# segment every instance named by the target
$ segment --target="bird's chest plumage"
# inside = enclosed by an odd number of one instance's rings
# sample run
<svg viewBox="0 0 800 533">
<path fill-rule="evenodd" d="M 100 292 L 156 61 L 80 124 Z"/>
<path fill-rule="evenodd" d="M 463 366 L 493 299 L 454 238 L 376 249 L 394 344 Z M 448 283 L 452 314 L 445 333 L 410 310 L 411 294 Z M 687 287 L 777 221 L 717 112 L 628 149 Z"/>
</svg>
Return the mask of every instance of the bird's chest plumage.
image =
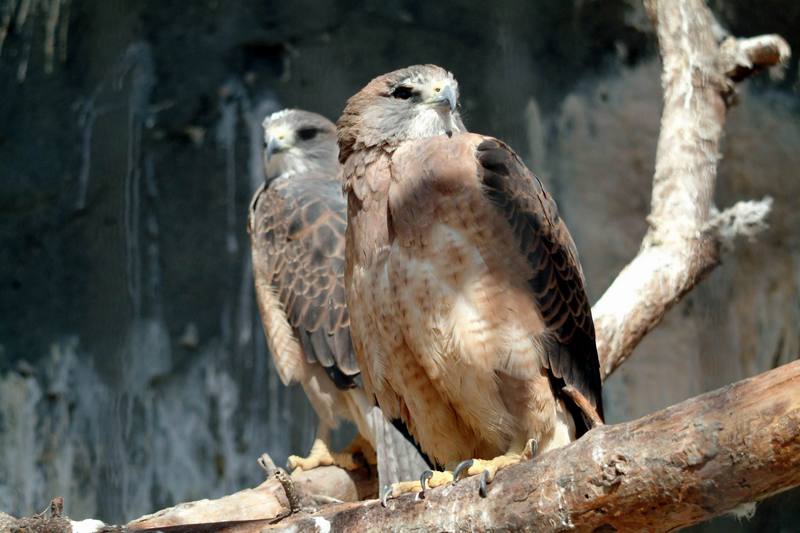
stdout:
<svg viewBox="0 0 800 533">
<path fill-rule="evenodd" d="M 351 306 L 352 323 L 359 322 L 357 335 L 361 338 L 375 393 L 390 416 L 402 416 L 427 453 L 443 464 L 474 456 L 487 457 L 504 452 L 520 430 L 520 421 L 509 404 L 525 404 L 537 386 L 546 394 L 541 369 L 543 323 L 525 282 L 528 276 L 528 264 L 513 247 L 509 229 L 498 216 L 480 190 L 467 188 L 459 193 L 420 199 L 407 203 L 413 214 L 397 212 L 403 205 L 384 211 L 389 218 L 386 245 L 369 261 L 354 261 L 351 286 L 359 295 Z M 523 383 L 519 398 L 503 390 L 506 377 Z M 413 223 L 397 223 L 406 219 Z"/>
</svg>

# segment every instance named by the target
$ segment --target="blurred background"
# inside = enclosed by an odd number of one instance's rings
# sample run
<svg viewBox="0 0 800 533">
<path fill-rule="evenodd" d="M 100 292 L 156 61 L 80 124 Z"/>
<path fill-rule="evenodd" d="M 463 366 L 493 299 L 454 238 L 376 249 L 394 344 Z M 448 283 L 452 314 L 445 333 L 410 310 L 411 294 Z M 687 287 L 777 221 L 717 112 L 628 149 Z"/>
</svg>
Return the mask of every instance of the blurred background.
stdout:
<svg viewBox="0 0 800 533">
<path fill-rule="evenodd" d="M 246 223 L 250 194 L 262 181 L 260 123 L 266 114 L 287 106 L 310 109 L 336 119 L 346 98 L 376 75 L 414 63 L 433 62 L 450 69 L 460 82 L 465 121 L 470 130 L 503 138 L 538 172 L 556 197 L 578 245 L 593 302 L 636 251 L 646 226 L 661 100 L 659 59 L 651 26 L 638 1 L 526 0 L 496 2 L 195 0 L 0 0 L 0 510 L 21 516 L 42 510 L 55 495 L 64 496 L 68 514 L 119 523 L 180 501 L 217 496 L 259 483 L 264 475 L 254 460 L 265 450 L 282 463 L 290 452 L 306 452 L 313 438 L 314 418 L 300 389 L 283 389 L 272 369 L 254 302 Z M 710 0 L 720 22 L 738 37 L 780 32 L 796 53 L 783 79 L 764 75 L 741 87 L 741 103 L 729 113 L 717 194 L 718 206 L 769 194 L 776 198 L 769 229 L 756 243 L 741 243 L 709 277 L 676 307 L 605 386 L 609 421 L 627 420 L 798 358 L 800 342 L 800 4 L 794 0 Z M 790 531 L 800 515 L 800 492 L 793 491 L 764 502 L 750 522 L 726 518 L 696 528 L 705 531 Z"/>
</svg>

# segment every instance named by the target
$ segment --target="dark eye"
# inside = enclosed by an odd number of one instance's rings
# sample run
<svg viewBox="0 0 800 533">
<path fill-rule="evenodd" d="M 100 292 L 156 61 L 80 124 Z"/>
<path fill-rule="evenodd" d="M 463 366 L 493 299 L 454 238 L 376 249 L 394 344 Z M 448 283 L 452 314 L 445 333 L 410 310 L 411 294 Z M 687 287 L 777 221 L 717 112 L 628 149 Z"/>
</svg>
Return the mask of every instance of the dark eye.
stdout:
<svg viewBox="0 0 800 533">
<path fill-rule="evenodd" d="M 404 100 L 408 99 L 412 97 L 414 93 L 411 87 L 401 85 L 397 87 L 392 91 L 391 96 L 395 98 L 403 99 Z"/>
<path fill-rule="evenodd" d="M 319 130 L 316 128 L 311 127 L 309 128 L 304 128 L 299 130 L 297 134 L 300 139 L 305 141 L 313 139 L 318 134 Z"/>
</svg>

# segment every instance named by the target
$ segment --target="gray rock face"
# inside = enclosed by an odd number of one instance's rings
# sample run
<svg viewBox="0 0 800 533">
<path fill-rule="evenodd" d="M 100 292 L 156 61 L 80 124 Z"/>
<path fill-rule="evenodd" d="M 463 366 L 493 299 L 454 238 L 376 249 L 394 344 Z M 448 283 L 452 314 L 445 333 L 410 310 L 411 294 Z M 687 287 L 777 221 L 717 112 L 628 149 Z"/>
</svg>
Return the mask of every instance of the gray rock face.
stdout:
<svg viewBox="0 0 800 533">
<path fill-rule="evenodd" d="M 460 81 L 465 119 L 470 130 L 505 138 L 547 182 L 575 235 L 594 300 L 635 253 L 645 229 L 660 109 L 659 69 L 649 23 L 634 2 L 513 1 L 496 6 L 464 2 L 174 2 L 0 0 L 0 509 L 19 516 L 42 510 L 54 495 L 64 496 L 69 515 L 120 522 L 181 500 L 215 496 L 261 481 L 255 459 L 266 449 L 278 462 L 309 447 L 314 418 L 300 390 L 283 388 L 271 368 L 253 299 L 245 223 L 250 193 L 260 182 L 261 118 L 281 106 L 304 107 L 336 118 L 346 98 L 376 74 L 413 63 L 434 62 L 450 68 Z M 606 400 L 611 421 L 628 419 L 796 358 L 800 348 L 800 127 L 796 60 L 782 82 L 752 81 L 729 119 L 720 168 L 718 206 L 769 194 L 775 198 L 770 231 L 755 244 L 744 243 L 645 340 L 637 354 L 608 382 Z M 800 7 L 787 0 L 771 12 L 754 0 L 710 3 L 735 34 L 781 33 L 800 51 Z M 705 528 L 779 528 L 793 522 L 786 508 L 799 497 L 791 493 L 771 502 L 749 523 L 720 522 Z"/>
</svg>

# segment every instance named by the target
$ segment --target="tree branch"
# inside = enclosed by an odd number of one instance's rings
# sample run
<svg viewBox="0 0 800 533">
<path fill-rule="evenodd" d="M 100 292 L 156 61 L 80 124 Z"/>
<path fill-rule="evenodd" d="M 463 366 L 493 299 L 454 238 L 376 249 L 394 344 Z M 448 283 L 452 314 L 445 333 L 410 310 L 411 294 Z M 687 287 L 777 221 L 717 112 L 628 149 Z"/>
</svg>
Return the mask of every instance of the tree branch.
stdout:
<svg viewBox="0 0 800 533">
<path fill-rule="evenodd" d="M 263 527 L 291 514 L 298 506 L 307 511 L 335 501 L 353 502 L 377 496 L 377 474 L 364 468 L 351 472 L 335 466 L 318 467 L 307 472 L 297 471 L 291 475 L 291 494 L 287 494 L 286 479 L 282 480 L 274 475 L 274 471 L 283 472 L 280 468 L 268 472 L 269 479 L 254 489 L 248 489 L 214 500 L 205 500 L 183 503 L 131 521 L 125 527 L 125 531 L 156 531 L 167 530 L 173 533 L 180 531 L 225 531 L 243 533 L 257 532 Z"/>
<path fill-rule="evenodd" d="M 663 108 L 653 184 L 649 228 L 638 254 L 622 271 L 593 308 L 602 378 L 606 377 L 626 360 L 643 337 L 657 325 L 670 308 L 720 262 L 722 250 L 730 247 L 737 236 L 752 237 L 766 227 L 765 219 L 771 208 L 771 199 L 754 202 L 742 202 L 719 214 L 713 204 L 720 140 L 734 83 L 763 68 L 785 65 L 790 55 L 789 45 L 780 36 L 770 35 L 739 40 L 728 36 L 720 46 L 713 30 L 718 26 L 703 0 L 645 0 L 645 6 L 656 27 L 662 62 Z"/>
<path fill-rule="evenodd" d="M 390 501 L 390 509 L 383 509 L 377 500 L 329 506 L 319 513 L 291 517 L 261 531 L 286 530 L 375 531 L 426 530 L 449 531 L 475 530 L 554 531 L 562 529 L 624 531 L 665 531 L 694 524 L 800 484 L 800 360 L 774 370 L 703 395 L 632 422 L 596 428 L 577 441 L 535 459 L 500 471 L 489 487 L 488 498 L 478 497 L 478 479 L 468 479 L 455 486 L 427 491 L 424 500 L 409 496 Z"/>
<path fill-rule="evenodd" d="M 129 531 L 195 532 L 212 530 L 230 533 L 253 533 L 270 530 L 325 530 L 368 531 L 493 529 L 550 531 L 568 528 L 579 530 L 670 530 L 705 520 L 800 484 L 800 360 L 785 366 L 698 397 L 631 422 L 612 426 L 599 426 L 575 443 L 499 472 L 485 499 L 478 496 L 477 479 L 468 479 L 456 485 L 427 491 L 423 501 L 410 495 L 390 501 L 390 509 L 383 509 L 378 500 L 357 502 L 359 495 L 339 491 L 344 498 L 352 498 L 352 503 L 329 504 L 318 508 L 309 504 L 308 488 L 324 486 L 344 471 L 334 467 L 325 467 L 294 477 L 305 504 L 299 513 L 291 514 L 280 484 L 274 478 L 255 488 L 216 500 L 183 504 L 131 522 L 125 528 Z"/>
</svg>

